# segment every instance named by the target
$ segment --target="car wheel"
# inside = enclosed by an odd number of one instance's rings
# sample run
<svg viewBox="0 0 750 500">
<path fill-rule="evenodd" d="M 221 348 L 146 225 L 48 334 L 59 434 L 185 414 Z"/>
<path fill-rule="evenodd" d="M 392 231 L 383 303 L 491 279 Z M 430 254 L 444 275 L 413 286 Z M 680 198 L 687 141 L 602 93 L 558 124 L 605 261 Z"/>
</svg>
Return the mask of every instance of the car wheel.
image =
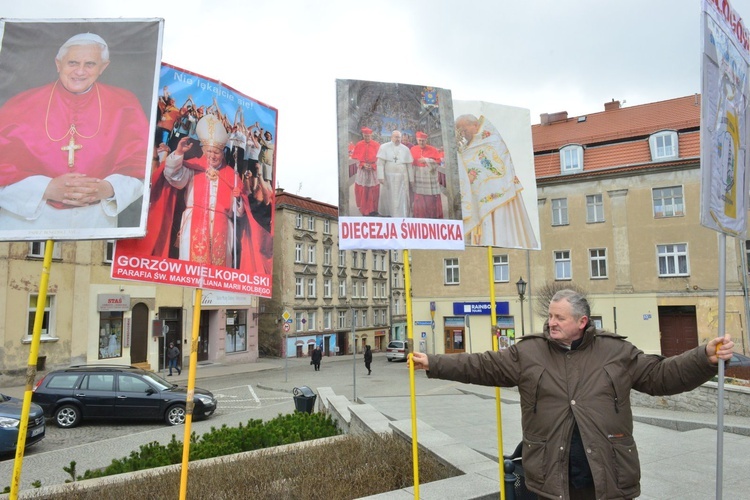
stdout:
<svg viewBox="0 0 750 500">
<path fill-rule="evenodd" d="M 392 358 L 387 358 L 388 363 L 389 362 L 392 362 L 393 361 Z"/>
<path fill-rule="evenodd" d="M 180 404 L 175 404 L 167 409 L 165 416 L 165 420 L 167 424 L 172 425 L 177 425 L 184 424 L 186 416 L 186 410 L 184 405 Z"/>
<path fill-rule="evenodd" d="M 80 409 L 76 406 L 71 404 L 67 404 L 62 406 L 55 411 L 54 418 L 57 426 L 63 428 L 71 428 L 77 426 L 80 422 L 82 417 Z"/>
</svg>

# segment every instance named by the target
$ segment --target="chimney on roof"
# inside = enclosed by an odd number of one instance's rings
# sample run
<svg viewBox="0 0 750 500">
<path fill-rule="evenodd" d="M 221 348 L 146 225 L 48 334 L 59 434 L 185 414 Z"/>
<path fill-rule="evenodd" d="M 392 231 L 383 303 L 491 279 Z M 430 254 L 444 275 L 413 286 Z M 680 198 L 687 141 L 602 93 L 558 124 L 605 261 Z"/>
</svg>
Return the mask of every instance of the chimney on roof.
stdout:
<svg viewBox="0 0 750 500">
<path fill-rule="evenodd" d="M 567 120 L 568 116 L 567 111 L 560 111 L 562 112 L 550 113 L 552 114 L 544 113 L 540 114 L 540 121 L 541 125 L 546 125 Z"/>
<path fill-rule="evenodd" d="M 610 111 L 620 109 L 621 105 L 620 101 L 612 99 L 612 100 L 613 101 L 604 103 L 604 107 L 605 111 Z"/>
</svg>

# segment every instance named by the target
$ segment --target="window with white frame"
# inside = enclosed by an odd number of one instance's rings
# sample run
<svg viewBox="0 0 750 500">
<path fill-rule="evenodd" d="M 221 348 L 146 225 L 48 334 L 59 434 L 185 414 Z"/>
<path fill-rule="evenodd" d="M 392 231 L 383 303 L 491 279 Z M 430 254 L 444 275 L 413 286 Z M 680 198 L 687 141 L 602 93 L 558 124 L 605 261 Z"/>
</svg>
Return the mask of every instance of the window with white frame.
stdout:
<svg viewBox="0 0 750 500">
<path fill-rule="evenodd" d="M 361 298 L 367 298 L 368 296 L 368 285 L 367 281 L 362 281 L 361 284 Z"/>
<path fill-rule="evenodd" d="M 324 330 L 328 330 L 332 329 L 332 313 L 330 310 L 326 310 L 323 314 Z"/>
<path fill-rule="evenodd" d="M 560 149 L 560 157 L 561 173 L 573 173 L 583 171 L 583 147 L 579 145 L 569 145 Z"/>
<path fill-rule="evenodd" d="M 355 328 L 359 326 L 359 315 L 357 310 L 356 309 L 352 309 L 352 324 Z"/>
<path fill-rule="evenodd" d="M 301 243 L 295 243 L 295 261 L 296 263 L 300 263 L 302 262 L 302 258 L 303 246 Z"/>
<path fill-rule="evenodd" d="M 659 277 L 687 276 L 689 274 L 687 243 L 680 244 L 673 244 L 657 245 Z"/>
<path fill-rule="evenodd" d="M 46 242 L 44 241 L 35 241 L 29 243 L 29 252 L 27 256 L 37 258 L 44 258 L 45 254 Z M 52 259 L 61 259 L 61 243 L 54 244 L 52 254 Z"/>
<path fill-rule="evenodd" d="M 366 269 L 367 267 L 367 252 L 362 252 L 361 255 L 361 266 L 359 266 L 363 269 Z"/>
<path fill-rule="evenodd" d="M 604 221 L 603 200 L 602 194 L 586 195 L 586 219 L 587 223 L 595 223 Z"/>
<path fill-rule="evenodd" d="M 359 288 L 360 282 L 357 280 L 352 280 L 352 284 L 353 290 L 352 289 L 353 295 L 352 293 L 353 298 L 358 298 L 360 297 L 359 292 Z"/>
<path fill-rule="evenodd" d="M 310 330 L 316 330 L 317 328 L 317 312 L 315 311 L 310 311 L 309 313 L 308 311 L 307 325 L 307 329 Z"/>
<path fill-rule="evenodd" d="M 327 246 L 325 247 L 324 248 L 324 265 L 329 266 L 331 265 L 331 254 L 332 250 L 331 247 Z"/>
<path fill-rule="evenodd" d="M 307 229 L 310 231 L 315 231 L 315 217 L 311 216 L 310 216 L 307 221 Z"/>
<path fill-rule="evenodd" d="M 654 218 L 660 218 L 682 216 L 684 215 L 683 191 L 682 186 L 671 186 L 662 188 L 655 188 L 652 190 Z"/>
<path fill-rule="evenodd" d="M 387 298 L 387 285 L 385 281 L 384 281 L 380 283 L 381 292 L 380 293 L 380 297 L 383 298 Z"/>
<path fill-rule="evenodd" d="M 298 213 L 295 217 L 295 228 L 300 229 L 302 226 L 302 215 Z"/>
<path fill-rule="evenodd" d="M 572 270 L 570 254 L 570 250 L 563 250 L 559 251 L 555 251 L 554 254 L 555 280 L 568 280 L 572 279 Z"/>
<path fill-rule="evenodd" d="M 54 328 L 55 296 L 47 294 L 45 301 L 41 327 L 41 340 L 56 338 Z M 29 294 L 26 334 L 22 340 L 26 343 L 31 342 L 33 335 L 33 330 L 37 306 L 38 294 Z"/>
<path fill-rule="evenodd" d="M 332 280 L 329 278 L 325 278 L 324 281 L 324 298 L 331 298 L 332 296 Z"/>
<path fill-rule="evenodd" d="M 675 159 L 679 157 L 677 131 L 663 131 L 651 135 L 649 138 L 649 143 L 652 161 L 661 161 Z"/>
<path fill-rule="evenodd" d="M 347 327 L 347 313 L 345 310 L 341 310 L 339 311 L 338 312 L 338 329 L 342 329 Z"/>
<path fill-rule="evenodd" d="M 392 278 L 392 286 L 395 288 L 401 288 L 401 274 L 400 270 L 397 269 L 393 271 Z"/>
<path fill-rule="evenodd" d="M 552 219 L 552 226 L 564 225 L 568 225 L 568 215 L 567 198 L 561 198 L 557 199 L 551 199 Z"/>
<path fill-rule="evenodd" d="M 593 279 L 607 278 L 607 266 L 606 249 L 601 248 L 597 249 L 589 249 L 590 259 L 590 277 Z"/>
<path fill-rule="evenodd" d="M 106 240 L 104 258 L 103 262 L 106 263 L 111 264 L 113 260 L 115 240 Z"/>
<path fill-rule="evenodd" d="M 352 254 L 352 268 L 358 268 L 358 259 L 359 255 L 357 251 L 353 251 Z"/>
<path fill-rule="evenodd" d="M 300 332 L 305 331 L 305 324 L 303 321 L 304 317 L 304 314 L 300 311 L 295 311 L 295 331 Z"/>
<path fill-rule="evenodd" d="M 360 326 L 367 327 L 369 323 L 368 322 L 368 312 L 366 309 L 362 309 L 364 310 L 361 310 L 361 321 Z"/>
<path fill-rule="evenodd" d="M 339 298 L 345 298 L 346 296 L 346 282 L 345 280 L 341 280 L 340 282 L 339 280 Z"/>
<path fill-rule="evenodd" d="M 449 258 L 444 260 L 444 284 L 448 285 L 451 284 L 459 284 L 459 267 L 458 258 Z"/>
<path fill-rule="evenodd" d="M 508 255 L 493 255 L 493 264 L 494 282 L 509 282 L 509 260 Z"/>
<path fill-rule="evenodd" d="M 393 313 L 395 315 L 400 315 L 402 310 L 401 299 L 399 298 L 394 300 L 393 307 L 394 308 Z"/>
<path fill-rule="evenodd" d="M 313 244 L 309 244 L 307 250 L 308 263 L 313 264 L 316 262 L 315 255 L 315 247 Z"/>
<path fill-rule="evenodd" d="M 308 294 L 307 293 L 308 298 L 315 298 L 316 296 L 316 285 L 317 281 L 315 277 L 311 278 L 308 278 L 307 282 Z"/>
<path fill-rule="evenodd" d="M 338 250 L 338 263 L 339 267 L 346 267 L 346 251 L 342 250 Z"/>
<path fill-rule="evenodd" d="M 299 298 L 304 297 L 304 278 L 300 277 L 295 277 L 295 297 Z"/>
<path fill-rule="evenodd" d="M 324 234 L 329 234 L 331 233 L 330 226 L 330 220 L 326 219 L 325 218 L 323 222 L 324 226 L 324 231 L 323 229 Z"/>
</svg>

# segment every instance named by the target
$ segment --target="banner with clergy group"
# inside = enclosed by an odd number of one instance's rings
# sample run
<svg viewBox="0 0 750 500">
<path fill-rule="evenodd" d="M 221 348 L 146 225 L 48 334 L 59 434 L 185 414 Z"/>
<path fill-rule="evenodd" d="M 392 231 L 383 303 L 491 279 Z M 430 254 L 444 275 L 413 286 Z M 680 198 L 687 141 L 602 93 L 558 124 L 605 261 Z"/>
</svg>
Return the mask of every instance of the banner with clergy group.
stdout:
<svg viewBox="0 0 750 500">
<path fill-rule="evenodd" d="M 339 181 L 339 246 L 342 250 L 361 249 L 464 249 L 464 239 L 456 155 L 456 142 L 450 90 L 427 86 L 352 80 L 336 80 L 337 90 Z"/>
<path fill-rule="evenodd" d="M 145 235 L 149 183 L 154 123 L 149 119 L 156 111 L 156 96 L 163 32 L 163 19 L 32 20 L 0 19 L 0 124 L 0 241 L 113 239 Z"/>
<path fill-rule="evenodd" d="M 457 145 L 458 169 L 459 176 L 465 240 L 467 245 L 540 250 L 540 239 L 530 111 L 526 109 L 479 101 L 453 100 Z"/>
<path fill-rule="evenodd" d="M 111 273 L 112 278 L 203 288 L 271 298 L 272 288 L 274 216 L 275 198 L 274 190 L 278 111 L 215 80 L 163 63 L 159 83 L 158 109 L 153 141 L 155 167 L 152 176 L 147 232 L 144 238 L 121 240 L 116 244 Z"/>
<path fill-rule="evenodd" d="M 747 144 L 749 111 L 748 106 L 748 70 L 750 63 L 750 35 L 742 20 L 727 0 L 703 0 L 702 5 L 702 78 L 701 122 L 701 224 L 716 231 L 745 239 L 748 189 L 748 163 Z"/>
</svg>

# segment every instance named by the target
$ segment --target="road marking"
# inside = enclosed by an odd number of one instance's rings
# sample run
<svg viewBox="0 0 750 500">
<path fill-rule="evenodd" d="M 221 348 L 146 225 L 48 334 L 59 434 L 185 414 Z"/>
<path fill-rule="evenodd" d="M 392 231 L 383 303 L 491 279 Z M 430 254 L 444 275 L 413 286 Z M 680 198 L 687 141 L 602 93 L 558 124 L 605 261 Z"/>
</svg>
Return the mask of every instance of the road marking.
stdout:
<svg viewBox="0 0 750 500">
<path fill-rule="evenodd" d="M 247 387 L 250 392 L 256 403 L 260 403 L 260 401 L 254 390 L 253 390 L 251 385 L 248 384 Z"/>
</svg>

